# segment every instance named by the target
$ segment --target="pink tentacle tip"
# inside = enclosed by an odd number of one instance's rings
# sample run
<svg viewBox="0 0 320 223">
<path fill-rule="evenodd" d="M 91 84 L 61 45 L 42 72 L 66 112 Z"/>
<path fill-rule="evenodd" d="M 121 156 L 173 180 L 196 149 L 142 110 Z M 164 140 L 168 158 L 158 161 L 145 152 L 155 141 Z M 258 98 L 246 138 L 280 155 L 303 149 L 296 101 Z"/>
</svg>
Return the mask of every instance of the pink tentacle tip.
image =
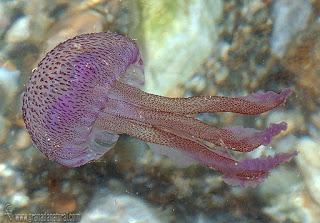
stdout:
<svg viewBox="0 0 320 223">
<path fill-rule="evenodd" d="M 262 92 L 264 91 L 259 91 L 255 93 L 251 94 L 245 97 L 248 99 L 248 100 L 259 103 L 266 102 L 279 102 L 277 101 L 284 103 L 288 96 L 293 92 L 292 88 L 285 88 L 278 93 L 272 91 Z"/>
<path fill-rule="evenodd" d="M 258 137 L 262 139 L 262 145 L 267 145 L 272 142 L 272 138 L 279 134 L 281 132 L 286 130 L 287 128 L 287 124 L 286 122 L 282 122 L 277 124 L 275 123 L 271 123 L 269 128 L 262 132 L 261 133 Z"/>
<path fill-rule="evenodd" d="M 279 93 L 285 98 L 286 98 L 292 94 L 293 93 L 293 89 L 291 88 L 285 88 Z"/>
<path fill-rule="evenodd" d="M 283 104 L 282 102 L 283 105 L 285 103 L 287 98 L 293 93 L 293 89 L 291 88 L 284 88 L 279 94 L 281 97 L 282 98 L 279 100 L 283 100 Z"/>
<path fill-rule="evenodd" d="M 255 187 L 261 183 L 265 180 L 272 169 L 281 164 L 285 162 L 288 162 L 294 157 L 298 154 L 298 151 L 294 151 L 292 152 L 284 153 L 280 153 L 273 156 L 262 157 L 254 159 L 245 159 L 239 162 L 236 171 L 232 173 L 233 174 L 228 173 L 223 176 L 223 180 L 228 184 L 233 186 L 248 187 Z"/>
</svg>

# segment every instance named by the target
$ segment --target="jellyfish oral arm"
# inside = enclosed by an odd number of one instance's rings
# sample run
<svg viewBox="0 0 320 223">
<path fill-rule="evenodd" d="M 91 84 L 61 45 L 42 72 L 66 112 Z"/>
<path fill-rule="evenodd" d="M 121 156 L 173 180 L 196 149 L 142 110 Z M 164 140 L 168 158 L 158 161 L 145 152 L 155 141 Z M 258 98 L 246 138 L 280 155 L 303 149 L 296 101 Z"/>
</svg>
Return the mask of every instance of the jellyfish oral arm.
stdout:
<svg viewBox="0 0 320 223">
<path fill-rule="evenodd" d="M 152 110 L 169 112 L 179 114 L 194 114 L 208 112 L 230 112 L 242 114 L 253 115 L 260 114 L 279 106 L 284 103 L 286 99 L 292 92 L 291 88 L 286 88 L 278 93 L 270 91 L 266 92 L 261 92 L 261 91 L 245 96 L 234 97 L 214 96 L 200 96 L 185 98 L 170 98 L 146 93 L 137 88 L 119 81 L 115 81 L 113 88 L 108 92 L 108 97 L 113 97 L 117 99 L 125 101 L 132 104 L 148 108 Z"/>
<path fill-rule="evenodd" d="M 271 142 L 272 138 L 288 127 L 284 122 L 277 124 L 272 123 L 269 128 L 263 130 L 259 130 L 237 126 L 232 127 L 218 128 L 206 124 L 194 118 L 184 115 L 167 112 L 150 110 L 146 108 L 133 105 L 126 102 L 113 99 L 109 99 L 106 108 L 103 112 L 104 114 L 117 115 L 117 116 L 127 118 L 161 128 L 169 129 L 174 133 L 179 133 L 184 135 L 188 138 L 196 138 L 200 140 L 204 140 L 213 144 L 237 151 L 244 152 L 249 152 L 261 145 L 266 145 Z"/>
<path fill-rule="evenodd" d="M 145 141 L 162 145 L 178 149 L 187 154 L 202 164 L 210 168 L 217 170 L 223 174 L 223 178 L 228 184 L 243 186 L 255 186 L 263 181 L 267 176 L 271 169 L 280 164 L 289 160 L 296 155 L 296 152 L 290 153 L 282 153 L 278 154 L 274 157 L 264 157 L 256 159 L 247 159 L 240 161 L 235 160 L 231 156 L 224 152 L 220 152 L 219 150 L 212 150 L 206 145 L 195 139 L 186 138 L 167 129 L 160 128 L 133 120 L 114 115 L 108 115 L 98 119 L 97 126 L 108 131 L 115 131 L 119 134 L 127 134 Z"/>
<path fill-rule="evenodd" d="M 122 83 L 118 83 L 117 87 L 111 89 L 112 93 L 108 92 L 106 102 L 105 108 L 96 123 L 98 127 L 107 131 L 113 131 L 118 134 L 127 134 L 145 141 L 179 149 L 204 165 L 217 170 L 224 174 L 225 181 L 233 185 L 250 186 L 254 186 L 262 181 L 268 174 L 271 169 L 278 165 L 291 159 L 297 153 L 285 153 L 279 154 L 274 157 L 264 157 L 256 159 L 248 159 L 237 161 L 227 153 L 226 149 L 231 149 L 243 152 L 251 151 L 260 145 L 269 143 L 273 137 L 286 128 L 286 123 L 272 124 L 266 130 L 257 130 L 248 128 L 238 127 L 216 128 L 203 123 L 189 115 L 201 112 L 228 111 L 247 114 L 253 114 L 270 109 L 283 103 L 290 93 L 288 89 L 277 94 L 273 92 L 258 93 L 243 97 L 235 97 L 231 98 L 225 97 L 200 97 L 178 99 L 162 97 L 144 93 L 134 87 L 126 85 Z M 251 106 L 240 108 L 236 106 L 230 106 L 223 109 L 218 109 L 222 104 L 230 105 L 229 98 L 232 103 L 238 100 L 241 106 L 250 104 Z M 223 153 L 219 150 L 210 148 L 207 143 L 215 144 L 222 147 Z M 208 103 L 203 106 L 202 101 Z M 186 106 L 190 106 L 191 110 L 187 109 Z M 124 90 L 118 86 L 124 87 Z M 211 104 L 213 108 L 207 105 Z M 246 109 L 250 109 L 249 113 Z"/>
<path fill-rule="evenodd" d="M 199 143 L 195 140 L 187 139 L 177 134 L 171 133 L 170 130 L 166 130 L 147 124 L 130 119 L 114 115 L 105 115 L 103 118 L 99 119 L 98 126 L 101 128 L 108 130 L 113 130 L 120 134 L 127 134 L 145 141 L 179 149 L 186 152 L 190 155 L 195 159 L 215 169 L 219 169 L 219 162 L 215 163 L 215 161 L 220 159 L 223 164 L 234 165 L 237 161 L 234 160 L 220 154 L 212 152 L 209 148 Z"/>
</svg>

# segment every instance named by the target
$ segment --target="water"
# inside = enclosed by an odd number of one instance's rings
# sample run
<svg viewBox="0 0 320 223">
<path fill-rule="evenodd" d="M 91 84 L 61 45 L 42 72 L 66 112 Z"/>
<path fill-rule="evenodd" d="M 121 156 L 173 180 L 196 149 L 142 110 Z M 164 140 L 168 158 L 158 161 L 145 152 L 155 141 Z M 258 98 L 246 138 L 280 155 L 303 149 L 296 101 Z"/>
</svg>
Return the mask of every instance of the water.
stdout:
<svg viewBox="0 0 320 223">
<path fill-rule="evenodd" d="M 0 0 L 0 202 L 0 221 L 32 222 L 120 222 L 304 222 L 317 223 L 320 216 L 319 151 L 320 146 L 319 55 L 320 47 L 319 2 L 304 0 L 255 1 L 217 0 L 191 0 L 187 1 L 151 0 L 117 1 L 97 0 L 67 1 L 63 0 L 47 1 Z M 254 188 L 244 188 L 231 186 L 223 182 L 221 174 L 184 158 L 180 153 L 154 151 L 154 146 L 123 134 L 115 147 L 98 160 L 77 168 L 68 168 L 51 161 L 33 146 L 23 121 L 21 111 L 21 95 L 32 71 L 47 52 L 59 43 L 79 34 L 109 30 L 127 35 L 137 40 L 145 65 L 145 91 L 169 97 L 187 97 L 201 95 L 239 96 L 259 91 L 277 91 L 290 86 L 294 91 L 284 105 L 272 111 L 259 116 L 247 116 L 230 113 L 204 113 L 197 118 L 216 127 L 235 125 L 263 129 L 271 123 L 284 121 L 288 123 L 288 129 L 272 140 L 268 146 L 262 146 L 249 154 L 231 153 L 239 158 L 272 155 L 278 152 L 298 150 L 299 154 L 291 161 L 276 167 L 265 181 Z"/>
</svg>

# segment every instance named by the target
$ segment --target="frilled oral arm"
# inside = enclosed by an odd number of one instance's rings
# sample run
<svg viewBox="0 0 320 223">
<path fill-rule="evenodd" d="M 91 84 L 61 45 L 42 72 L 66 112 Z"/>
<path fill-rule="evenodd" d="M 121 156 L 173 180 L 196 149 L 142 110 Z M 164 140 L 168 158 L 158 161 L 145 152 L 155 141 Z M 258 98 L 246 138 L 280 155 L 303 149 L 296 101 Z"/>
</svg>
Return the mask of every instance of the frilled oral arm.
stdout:
<svg viewBox="0 0 320 223">
<path fill-rule="evenodd" d="M 267 145 L 272 139 L 276 135 L 287 128 L 286 123 L 272 124 L 265 130 L 258 130 L 250 128 L 237 127 L 217 128 L 206 124 L 194 118 L 194 114 L 205 112 L 230 112 L 244 114 L 259 114 L 272 109 L 284 103 L 286 99 L 291 93 L 291 89 L 285 89 L 278 93 L 272 92 L 259 92 L 245 96 L 235 97 L 205 96 L 185 98 L 169 98 L 146 93 L 132 86 L 117 81 L 111 90 L 106 94 L 107 100 L 103 114 L 97 121 L 96 125 L 108 131 L 120 134 L 127 134 L 145 141 L 179 149 L 201 163 L 222 173 L 226 182 L 234 185 L 249 186 L 254 186 L 264 180 L 267 176 L 270 170 L 276 166 L 291 159 L 297 153 L 280 153 L 273 157 L 264 157 L 256 159 L 247 159 L 238 161 L 229 155 L 226 150 L 211 149 L 207 144 L 211 143 L 226 149 L 230 149 L 242 152 L 249 152 L 261 145 Z"/>
</svg>

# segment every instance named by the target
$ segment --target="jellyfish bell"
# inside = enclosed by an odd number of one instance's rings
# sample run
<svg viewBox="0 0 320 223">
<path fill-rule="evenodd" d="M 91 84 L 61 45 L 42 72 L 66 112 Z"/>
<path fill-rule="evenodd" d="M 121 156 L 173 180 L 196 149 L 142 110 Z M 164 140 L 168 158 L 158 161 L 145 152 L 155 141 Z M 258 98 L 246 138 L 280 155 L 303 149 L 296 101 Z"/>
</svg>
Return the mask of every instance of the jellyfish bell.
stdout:
<svg viewBox="0 0 320 223">
<path fill-rule="evenodd" d="M 123 36 L 110 33 L 80 35 L 58 45 L 45 56 L 33 71 L 23 97 L 23 117 L 35 146 L 51 159 L 70 167 L 79 166 L 93 160 L 97 159 L 114 146 L 120 135 L 97 127 L 95 123 L 107 99 L 105 93 L 115 79 L 126 73 L 127 69 L 136 71 L 141 80 L 142 66 L 138 50 L 134 42 Z"/>
</svg>

